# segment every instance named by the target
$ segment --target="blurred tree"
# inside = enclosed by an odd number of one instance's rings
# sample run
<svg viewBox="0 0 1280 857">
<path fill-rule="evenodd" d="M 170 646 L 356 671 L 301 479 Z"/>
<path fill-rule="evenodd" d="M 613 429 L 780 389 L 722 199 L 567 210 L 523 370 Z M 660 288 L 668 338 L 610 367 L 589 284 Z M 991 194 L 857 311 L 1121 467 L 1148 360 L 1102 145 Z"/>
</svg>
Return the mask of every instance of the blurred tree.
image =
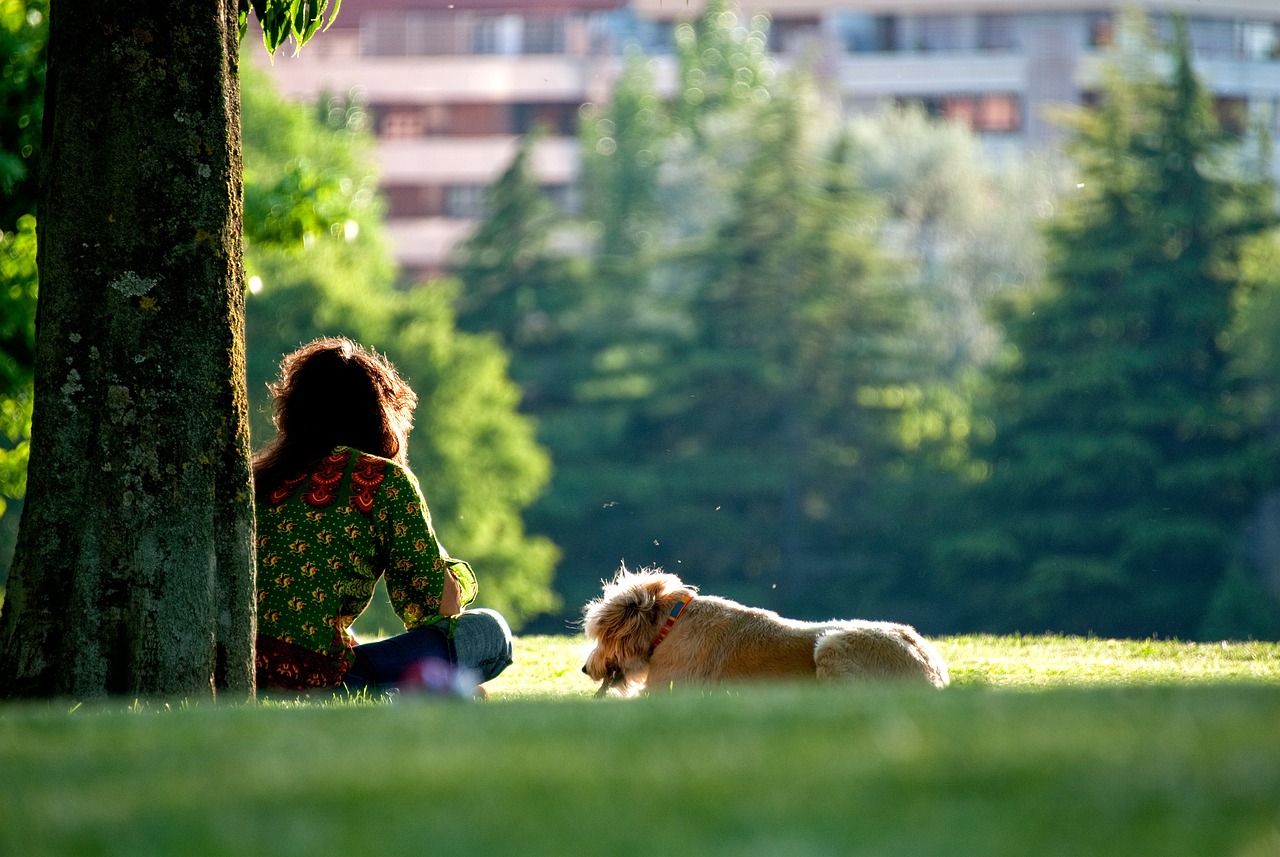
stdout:
<svg viewBox="0 0 1280 857">
<path fill-rule="evenodd" d="M 778 80 L 775 64 L 768 51 L 769 16 L 756 14 L 744 25 L 734 5 L 728 0 L 710 0 L 697 22 L 676 25 L 675 36 L 678 81 L 675 96 L 671 103 L 672 121 L 681 128 L 699 138 L 708 129 L 707 118 L 727 109 L 753 104 L 761 107 L 771 99 L 770 89 Z"/>
<path fill-rule="evenodd" d="M 581 112 L 582 178 L 583 215 L 592 241 L 592 267 L 594 280 L 607 283 L 607 288 L 591 290 L 603 302 L 613 302 L 615 306 L 597 308 L 616 318 L 631 315 L 627 306 L 645 286 L 658 236 L 656 229 L 663 214 L 658 187 L 663 150 L 672 123 L 655 91 L 654 79 L 642 55 L 634 51 L 627 54 L 623 71 L 616 81 L 608 105 L 585 105 Z"/>
<path fill-rule="evenodd" d="M 564 552 L 556 586 L 571 605 L 591 597 L 618 562 L 659 563 L 745 596 L 819 613 L 837 589 L 854 610 L 920 588 L 917 567 L 904 572 L 902 519 L 915 520 L 924 479 L 907 479 L 908 456 L 929 452 L 931 468 L 959 468 L 967 448 L 969 412 L 961 369 L 993 349 L 973 331 L 975 311 L 930 298 L 921 287 L 924 266 L 899 237 L 915 212 L 882 207 L 861 188 L 876 166 L 881 196 L 943 199 L 931 276 L 972 302 L 1006 272 L 1011 286 L 1027 276 L 1037 247 L 1018 246 L 1019 232 L 990 225 L 1002 218 L 1031 220 L 1023 203 L 1004 211 L 993 199 L 1005 186 L 990 170 L 948 197 L 944 177 L 976 164 L 977 145 L 959 132 L 894 114 L 842 135 L 839 114 L 804 86 L 780 83 L 765 48 L 767 20 L 757 17 L 746 27 L 722 4 L 697 23 L 677 27 L 682 86 L 673 102 L 659 98 L 649 62 L 629 55 L 610 104 L 586 106 L 581 114 L 583 173 L 581 218 L 554 217 L 519 158 L 495 188 L 488 217 L 462 260 L 467 328 L 496 332 L 513 353 L 513 376 L 527 387 L 524 401 L 557 465 L 549 491 L 529 511 L 530 526 L 551 536 Z M 589 270 L 542 327 L 557 334 L 536 348 L 512 333 L 510 301 L 486 296 L 529 292 L 525 306 L 547 308 L 543 272 L 576 270 L 569 257 L 584 247 Z M 877 158 L 910 141 L 920 170 L 894 172 Z M 981 201 L 983 232 L 962 220 Z M 905 255 L 905 266 L 889 262 L 876 243 Z M 559 380 L 555 398 L 542 395 L 545 375 Z M 926 170 L 935 156 L 945 168 Z"/>
<path fill-rule="evenodd" d="M 870 493 L 890 462 L 896 413 L 873 396 L 875 389 L 911 378 L 922 350 L 911 341 L 914 300 L 894 287 L 889 264 L 875 249 L 878 206 L 858 189 L 851 145 L 840 135 L 838 116 L 801 82 L 780 83 L 765 49 L 765 19 L 741 27 L 735 14 L 718 4 L 697 24 L 678 27 L 683 87 L 665 116 L 644 63 L 630 62 L 615 103 L 590 115 L 584 129 L 584 173 L 592 182 L 586 214 L 598 237 L 592 289 L 617 294 L 607 329 L 613 341 L 599 352 L 582 412 L 593 414 L 601 442 L 572 444 L 570 474 L 558 473 L 543 510 L 558 501 L 548 532 L 577 539 L 560 572 L 561 591 L 587 594 L 618 560 L 665 565 L 742 596 L 816 613 L 832 585 L 874 568 L 876 504 Z M 543 435 L 561 463 L 559 439 Z"/>
<path fill-rule="evenodd" d="M 663 499 L 646 512 L 646 525 L 668 545 L 668 555 L 691 564 L 701 578 L 725 580 L 804 612 L 816 612 L 833 581 L 868 567 L 875 514 L 874 485 L 891 459 L 894 442 L 889 411 L 867 404 L 869 391 L 908 380 L 917 349 L 911 344 L 912 298 L 894 288 L 886 261 L 875 247 L 875 203 L 859 189 L 850 165 L 848 143 L 799 82 L 774 85 L 771 95 L 737 111 L 736 121 L 703 130 L 709 144 L 723 134 L 729 147 L 743 146 L 741 163 L 733 164 L 729 214 L 705 234 L 696 250 L 681 257 L 689 328 L 631 427 L 631 446 L 647 457 L 646 466 L 663 472 Z"/>
<path fill-rule="evenodd" d="M 531 155 L 542 135 L 537 131 L 523 138 L 509 166 L 488 191 L 485 218 L 457 253 L 455 273 L 462 286 L 457 295 L 457 325 L 464 331 L 492 334 L 514 356 L 512 373 L 522 389 L 527 410 L 541 410 L 563 403 L 576 376 L 582 350 L 578 338 L 587 327 L 583 315 L 588 305 L 582 266 L 552 246 L 564 217 L 538 184 L 530 168 Z"/>
<path fill-rule="evenodd" d="M 1248 245 L 1275 227 L 1273 187 L 1262 177 L 1238 177 L 1227 168 L 1237 142 L 1224 136 L 1191 66 L 1185 30 L 1179 27 L 1171 74 L 1156 74 L 1149 47 L 1124 56 L 1109 72 L 1101 108 L 1081 113 L 1072 150 L 1080 171 L 1079 192 L 1050 223 L 1050 287 L 1007 302 L 1003 317 L 1010 349 L 992 380 L 984 409 L 996 428 L 994 438 L 981 452 L 991 475 L 964 500 L 965 535 L 949 541 L 940 553 L 943 581 L 969 609 L 967 625 L 992 629 L 1190 637 L 1198 635 L 1215 592 L 1243 560 L 1239 547 L 1243 519 L 1276 476 L 1276 448 L 1251 389 L 1232 368 L 1229 334 L 1233 305 L 1244 283 L 1241 263 Z"/>
<path fill-rule="evenodd" d="M 921 370 L 908 382 L 863 392 L 864 399 L 893 415 L 900 456 L 874 484 L 882 528 L 862 536 L 879 544 L 880 588 L 868 591 L 868 581 L 854 579 L 862 600 L 873 594 L 871 609 L 904 616 L 933 629 L 956 627 L 949 599 L 937 597 L 928 584 L 928 557 L 949 521 L 947 510 L 963 496 L 967 478 L 981 465 L 972 459 L 972 446 L 990 431 L 988 417 L 973 414 L 973 394 L 982 372 L 990 368 L 1002 341 L 1000 328 L 987 310 L 991 304 L 1043 283 L 1045 249 L 1039 226 L 1063 189 L 1066 172 L 1057 155 L 1004 153 L 996 162 L 980 139 L 961 124 L 930 119 L 919 106 L 910 105 L 850 119 L 848 125 L 854 169 L 867 193 L 884 203 L 877 235 L 881 249 L 900 263 L 894 272 L 916 303 Z"/>
<path fill-rule="evenodd" d="M 887 202 L 881 240 L 886 250 L 904 262 L 903 275 L 913 279 L 911 289 L 929 303 L 927 340 L 936 351 L 935 361 L 943 375 L 952 376 L 991 362 L 999 344 L 999 334 L 985 311 L 992 301 L 1043 281 L 1044 249 L 1038 223 L 1060 193 L 1065 172 L 1050 156 L 1005 154 L 997 164 L 984 149 L 981 140 L 960 123 L 931 120 L 919 106 L 911 105 L 872 115 L 855 116 L 849 122 L 853 158 L 860 181 L 868 193 Z"/>
<path fill-rule="evenodd" d="M 36 178 L 34 166 L 38 155 L 42 123 L 45 74 L 45 54 L 48 36 L 48 0 L 0 0 L 0 118 L 0 199 L 4 200 L 0 214 L 0 230 L 13 229 L 21 217 L 34 213 L 36 201 Z"/>
<path fill-rule="evenodd" d="M 614 383 L 627 369 L 609 368 L 609 354 L 618 350 L 630 323 L 625 306 L 633 297 L 618 279 L 589 279 L 589 263 L 581 254 L 583 232 L 572 226 L 572 216 L 557 209 L 541 189 L 528 165 L 540 134 L 526 136 L 510 166 L 488 192 L 486 218 L 460 250 L 456 266 L 459 328 L 493 336 L 511 356 L 511 377 L 520 385 L 522 410 L 535 417 L 540 443 L 557 451 L 551 486 L 526 512 L 532 530 L 549 534 L 569 565 L 576 565 L 582 548 L 583 492 L 595 491 L 618 437 L 618 398 Z M 541 630 L 562 631 L 563 624 L 544 625 Z M 586 594 L 570 588 L 576 604 Z"/>
<path fill-rule="evenodd" d="M 264 73 L 245 65 L 242 119 L 247 197 L 279 198 L 250 221 L 282 224 L 266 230 L 275 241 L 252 240 L 245 256 L 257 290 L 247 301 L 248 374 L 254 435 L 265 438 L 271 431 L 267 383 L 274 379 L 281 357 L 301 343 L 322 335 L 347 335 L 387 355 L 419 394 L 420 404 L 410 444 L 411 464 L 422 482 L 441 539 L 451 551 L 473 563 L 482 579 L 481 602 L 502 611 L 516 625 L 557 605 L 549 588 L 556 555 L 550 541 L 526 535 L 520 513 L 545 486 L 550 466 L 546 455 L 534 442 L 532 425 L 516 412 L 520 392 L 508 377 L 506 356 L 492 340 L 456 330 L 451 304 L 458 290 L 444 281 L 402 291 L 394 287 L 395 268 L 381 225 L 382 210 L 374 191 L 372 143 L 362 111 L 342 98 L 326 98 L 312 111 L 278 97 Z M 301 185 L 318 189 L 311 195 L 295 193 Z"/>
<path fill-rule="evenodd" d="M 0 216 L 0 515 L 4 515 L 10 501 L 19 500 L 25 493 L 29 449 L 33 370 L 35 357 L 36 245 L 35 233 L 36 178 L 33 166 L 38 156 L 42 118 L 48 19 L 48 0 L 3 0 L 0 4 L 0 122 L 0 197 L 4 204 Z M 8 547 L 16 530 L 16 517 L 9 515 L 0 540 Z M 7 559 L 8 550 L 0 550 Z"/>
<path fill-rule="evenodd" d="M 37 278 L 35 217 L 28 215 L 19 219 L 16 231 L 6 232 L 0 239 L 0 286 L 3 290 L 4 309 L 0 314 L 0 337 L 5 343 L 0 354 L 0 515 L 7 514 L 9 501 L 21 500 L 25 493 L 32 406 L 32 365 L 30 361 L 34 351 Z"/>
</svg>

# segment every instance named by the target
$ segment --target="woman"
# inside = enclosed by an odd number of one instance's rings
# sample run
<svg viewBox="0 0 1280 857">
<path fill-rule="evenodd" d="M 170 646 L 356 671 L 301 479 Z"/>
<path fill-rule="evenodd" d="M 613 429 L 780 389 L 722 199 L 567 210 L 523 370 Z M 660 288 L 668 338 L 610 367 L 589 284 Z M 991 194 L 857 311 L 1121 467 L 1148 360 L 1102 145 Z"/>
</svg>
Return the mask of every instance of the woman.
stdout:
<svg viewBox="0 0 1280 857">
<path fill-rule="evenodd" d="M 257 679 L 259 687 L 295 690 L 338 687 L 374 689 L 398 685 L 420 664 L 435 662 L 487 682 L 511 663 L 512 634 L 500 613 L 482 609 L 463 611 L 476 598 L 477 582 L 469 564 L 450 557 L 437 540 L 417 481 L 407 466 L 407 438 L 418 397 L 386 360 L 343 337 L 312 341 L 283 359 L 279 381 L 271 385 L 278 436 L 255 456 L 253 466 L 257 510 L 258 596 Z M 378 578 L 384 574 L 393 607 L 406 625 L 406 633 L 378 642 L 358 646 L 348 628 L 369 603 Z"/>
</svg>

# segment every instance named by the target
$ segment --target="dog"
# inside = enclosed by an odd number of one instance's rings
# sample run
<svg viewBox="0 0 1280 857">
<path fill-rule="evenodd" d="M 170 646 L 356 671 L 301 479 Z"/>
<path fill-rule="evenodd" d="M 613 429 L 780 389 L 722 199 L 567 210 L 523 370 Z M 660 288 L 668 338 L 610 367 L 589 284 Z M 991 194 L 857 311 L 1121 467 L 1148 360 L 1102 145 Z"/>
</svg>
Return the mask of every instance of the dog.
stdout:
<svg viewBox="0 0 1280 857">
<path fill-rule="evenodd" d="M 629 571 L 624 565 L 599 596 L 584 606 L 582 626 L 593 646 L 582 669 L 592 680 L 602 682 L 597 696 L 609 694 L 628 696 L 655 688 L 734 681 L 810 678 L 822 680 L 851 679 L 902 680 L 941 688 L 950 684 L 947 666 L 936 650 L 910 625 L 859 620 L 808 622 L 786 619 L 771 611 L 749 607 L 721 597 L 701 595 L 675 575 L 657 568 Z"/>
</svg>

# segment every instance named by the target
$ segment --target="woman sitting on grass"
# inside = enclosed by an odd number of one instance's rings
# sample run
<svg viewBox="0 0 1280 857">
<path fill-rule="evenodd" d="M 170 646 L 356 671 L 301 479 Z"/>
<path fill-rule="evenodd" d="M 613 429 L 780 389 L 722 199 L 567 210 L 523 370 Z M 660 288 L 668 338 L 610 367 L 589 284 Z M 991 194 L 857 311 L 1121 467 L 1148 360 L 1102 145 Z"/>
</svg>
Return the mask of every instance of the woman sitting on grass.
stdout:
<svg viewBox="0 0 1280 857">
<path fill-rule="evenodd" d="M 339 687 L 377 689 L 399 685 L 421 664 L 446 665 L 451 674 L 473 674 L 478 682 L 493 679 L 511 662 L 512 635 L 502 615 L 488 609 L 463 610 L 476 597 L 477 583 L 469 564 L 450 557 L 436 538 L 418 482 L 407 466 L 407 438 L 418 397 L 385 359 L 344 338 L 327 338 L 308 343 L 282 360 L 280 379 L 272 385 L 277 436 L 255 456 L 253 466 L 257 512 L 257 686 L 293 690 Z M 384 574 L 393 607 L 405 624 L 405 634 L 359 646 L 348 629 L 369 604 L 377 579 Z"/>
</svg>

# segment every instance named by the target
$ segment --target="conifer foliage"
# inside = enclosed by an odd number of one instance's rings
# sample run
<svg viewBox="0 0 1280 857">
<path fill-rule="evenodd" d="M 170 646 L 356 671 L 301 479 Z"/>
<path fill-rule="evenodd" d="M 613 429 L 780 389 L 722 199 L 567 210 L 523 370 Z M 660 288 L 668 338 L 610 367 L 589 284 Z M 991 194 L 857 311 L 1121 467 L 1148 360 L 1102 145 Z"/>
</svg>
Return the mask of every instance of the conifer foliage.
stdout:
<svg viewBox="0 0 1280 857">
<path fill-rule="evenodd" d="M 967 610 L 967 623 L 1008 630 L 1195 637 L 1211 619 L 1206 610 L 1220 588 L 1240 585 L 1241 525 L 1275 475 L 1276 450 L 1245 380 L 1233 373 L 1229 339 L 1233 302 L 1246 285 L 1240 265 L 1250 246 L 1274 227 L 1273 187 L 1259 175 L 1245 178 L 1230 160 L 1241 147 L 1219 129 L 1205 92 L 1193 73 L 1185 31 L 1178 28 L 1171 73 L 1153 72 L 1147 50 L 1116 63 L 1099 108 L 1079 116 L 1072 151 L 1080 172 L 1077 191 L 1049 226 L 1049 284 L 1034 296 L 1004 306 L 1008 351 L 979 408 L 994 426 L 994 436 L 981 452 L 990 476 L 965 498 L 965 534 L 949 540 L 939 552 L 941 581 Z"/>
</svg>

